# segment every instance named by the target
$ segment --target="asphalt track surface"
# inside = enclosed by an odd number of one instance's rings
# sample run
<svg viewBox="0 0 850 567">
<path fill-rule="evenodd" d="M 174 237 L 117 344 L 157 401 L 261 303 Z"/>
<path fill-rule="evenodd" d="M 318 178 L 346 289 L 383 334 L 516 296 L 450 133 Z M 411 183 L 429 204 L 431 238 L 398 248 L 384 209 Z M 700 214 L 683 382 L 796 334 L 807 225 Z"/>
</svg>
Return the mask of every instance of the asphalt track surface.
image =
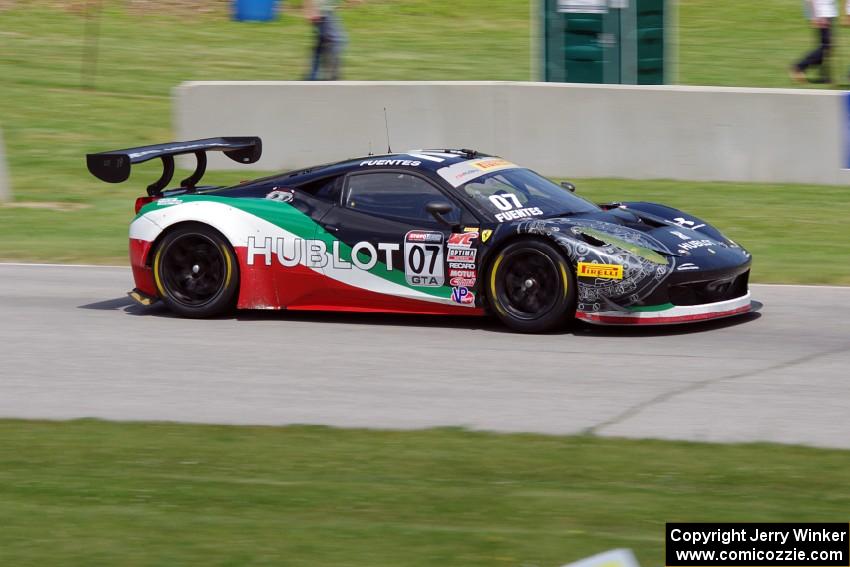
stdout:
<svg viewBox="0 0 850 567">
<path fill-rule="evenodd" d="M 228 318 L 198 321 L 175 318 L 162 307 L 140 308 L 123 295 L 132 285 L 130 271 L 123 268 L 0 264 L 0 417 L 64 419 L 90 417 L 118 420 L 151 420 L 243 424 L 315 424 L 400 429 L 455 425 L 486 430 L 722 441 L 767 441 L 850 448 L 850 287 L 753 286 L 753 297 L 765 305 L 760 313 L 710 323 L 664 328 L 619 328 L 579 325 L 562 333 L 532 336 L 509 333 L 493 319 L 270 312 L 244 312 Z"/>
</svg>

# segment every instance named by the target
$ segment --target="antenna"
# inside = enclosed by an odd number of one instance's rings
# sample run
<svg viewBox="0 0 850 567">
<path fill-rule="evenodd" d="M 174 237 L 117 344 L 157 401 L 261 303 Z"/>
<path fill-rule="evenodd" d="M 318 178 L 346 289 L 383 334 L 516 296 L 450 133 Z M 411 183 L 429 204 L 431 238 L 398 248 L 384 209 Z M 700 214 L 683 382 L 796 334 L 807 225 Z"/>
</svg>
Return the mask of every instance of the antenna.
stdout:
<svg viewBox="0 0 850 567">
<path fill-rule="evenodd" d="M 369 150 L 368 155 L 370 156 L 374 155 L 372 151 L 372 143 L 370 138 L 369 143 Z"/>
<path fill-rule="evenodd" d="M 384 107 L 385 124 L 386 132 L 388 147 L 387 154 L 392 153 L 390 142 L 387 113 L 386 107 Z"/>
</svg>

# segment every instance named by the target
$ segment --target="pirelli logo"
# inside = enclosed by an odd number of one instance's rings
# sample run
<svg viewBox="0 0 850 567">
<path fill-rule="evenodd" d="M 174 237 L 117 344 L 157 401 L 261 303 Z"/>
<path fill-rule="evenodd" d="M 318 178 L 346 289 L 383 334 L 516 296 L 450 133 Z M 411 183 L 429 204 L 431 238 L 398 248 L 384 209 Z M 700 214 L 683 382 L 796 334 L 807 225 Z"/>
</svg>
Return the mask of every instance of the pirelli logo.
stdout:
<svg viewBox="0 0 850 567">
<path fill-rule="evenodd" d="M 499 159 L 490 159 L 485 161 L 475 162 L 471 165 L 481 170 L 487 170 L 499 167 L 508 167 L 513 165 L 512 163 L 505 160 Z"/>
<path fill-rule="evenodd" d="M 622 280 L 623 278 L 623 265 L 602 264 L 579 262 L 577 268 L 578 277 L 587 277 Z"/>
</svg>

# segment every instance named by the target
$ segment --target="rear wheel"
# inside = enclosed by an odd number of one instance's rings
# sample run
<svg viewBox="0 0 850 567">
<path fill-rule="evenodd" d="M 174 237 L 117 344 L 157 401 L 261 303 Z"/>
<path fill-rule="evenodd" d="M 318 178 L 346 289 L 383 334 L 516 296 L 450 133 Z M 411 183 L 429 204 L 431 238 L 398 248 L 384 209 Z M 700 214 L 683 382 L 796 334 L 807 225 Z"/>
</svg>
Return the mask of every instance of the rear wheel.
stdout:
<svg viewBox="0 0 850 567">
<path fill-rule="evenodd" d="M 487 281 L 487 294 L 490 304 L 497 315 L 507 326 L 518 331 L 531 333 L 548 331 L 562 325 L 575 309 L 575 290 L 574 277 L 562 254 L 547 242 L 528 240 L 510 244 L 498 253 L 490 268 Z"/>
<path fill-rule="evenodd" d="M 237 260 L 231 246 L 221 234 L 209 227 L 202 225 L 191 225 L 178 228 L 166 234 L 155 253 L 153 267 L 155 282 L 159 294 L 172 311 L 182 316 L 196 318 L 211 317 L 233 309 L 239 284 L 239 273 Z"/>
</svg>

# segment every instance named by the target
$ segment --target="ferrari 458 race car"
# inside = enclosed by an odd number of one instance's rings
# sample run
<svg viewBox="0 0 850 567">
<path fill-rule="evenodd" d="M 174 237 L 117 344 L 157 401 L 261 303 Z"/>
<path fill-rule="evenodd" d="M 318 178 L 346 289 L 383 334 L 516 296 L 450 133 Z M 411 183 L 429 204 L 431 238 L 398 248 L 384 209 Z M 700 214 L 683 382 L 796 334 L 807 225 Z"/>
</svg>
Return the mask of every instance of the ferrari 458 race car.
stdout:
<svg viewBox="0 0 850 567">
<path fill-rule="evenodd" d="M 160 157 L 164 173 L 136 203 L 137 215 L 130 225 L 130 257 L 136 288 L 130 295 L 145 305 L 162 299 L 173 312 L 188 317 L 209 317 L 236 308 L 482 315 L 490 311 L 513 330 L 543 332 L 574 318 L 597 324 L 660 324 L 690 322 L 742 314 L 752 309 L 748 285 L 751 256 L 746 250 L 700 219 L 664 205 L 641 202 L 594 204 L 576 195 L 570 183 L 558 185 L 531 171 L 500 158 L 465 149 L 420 150 L 359 158 L 288 172 L 229 187 L 197 186 L 206 168 L 206 151 L 221 151 L 236 162 L 253 163 L 261 157 L 261 139 L 228 137 L 156 145 L 87 155 L 88 168 L 98 179 L 115 183 L 128 179 L 131 165 Z M 198 168 L 175 189 L 166 189 L 174 173 L 174 155 L 196 154 Z"/>
</svg>

